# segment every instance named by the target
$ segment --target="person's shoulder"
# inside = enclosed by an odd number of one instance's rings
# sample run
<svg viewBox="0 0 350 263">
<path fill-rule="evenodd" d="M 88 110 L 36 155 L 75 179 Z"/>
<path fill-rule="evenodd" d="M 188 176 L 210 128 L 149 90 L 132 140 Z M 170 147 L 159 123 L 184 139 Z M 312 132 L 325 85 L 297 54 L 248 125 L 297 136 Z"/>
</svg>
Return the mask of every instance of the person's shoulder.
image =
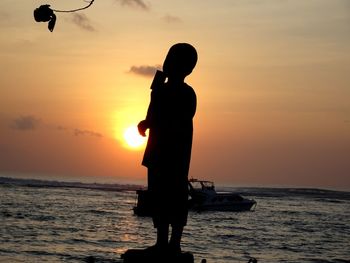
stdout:
<svg viewBox="0 0 350 263">
<path fill-rule="evenodd" d="M 193 86 L 191 86 L 186 83 L 184 83 L 184 89 L 186 92 L 188 96 L 196 97 L 196 95 L 195 90 L 191 87 Z"/>
<path fill-rule="evenodd" d="M 186 83 L 184 83 L 185 90 L 187 90 L 189 92 L 195 93 L 194 89 L 191 87 L 193 86 L 191 86 Z"/>
</svg>

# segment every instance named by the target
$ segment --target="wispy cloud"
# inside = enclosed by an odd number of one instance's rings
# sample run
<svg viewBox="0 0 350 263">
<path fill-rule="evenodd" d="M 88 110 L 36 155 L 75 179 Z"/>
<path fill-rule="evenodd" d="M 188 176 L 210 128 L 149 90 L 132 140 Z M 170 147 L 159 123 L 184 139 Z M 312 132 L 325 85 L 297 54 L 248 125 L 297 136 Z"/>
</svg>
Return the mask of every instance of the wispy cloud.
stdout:
<svg viewBox="0 0 350 263">
<path fill-rule="evenodd" d="M 4 20 L 9 18 L 10 16 L 7 12 L 1 11 L 0 12 L 0 20 Z"/>
<path fill-rule="evenodd" d="M 15 27 L 14 22 L 14 16 L 7 12 L 9 11 L 6 11 L 0 10 L 0 27 L 4 27 L 8 28 L 11 27 L 11 28 Z"/>
<path fill-rule="evenodd" d="M 91 136 L 100 138 L 104 136 L 103 135 L 99 133 L 92 131 L 88 130 L 74 129 L 74 131 L 73 131 L 75 136 Z"/>
<path fill-rule="evenodd" d="M 34 116 L 30 115 L 25 115 L 27 116 L 21 116 L 13 120 L 11 124 L 11 128 L 21 131 L 28 131 L 37 129 L 41 121 L 40 120 L 40 119 Z"/>
<path fill-rule="evenodd" d="M 182 22 L 181 18 L 180 18 L 176 16 L 168 15 L 163 16 L 165 17 L 161 17 L 163 18 L 161 19 L 167 23 L 180 23 Z"/>
<path fill-rule="evenodd" d="M 132 66 L 129 71 L 129 73 L 133 73 L 135 74 L 144 76 L 149 77 L 153 77 L 157 69 L 161 68 L 161 66 L 159 65 L 152 66 L 148 65 L 142 65 L 140 66 Z"/>
<path fill-rule="evenodd" d="M 19 131 L 31 131 L 41 129 L 39 130 L 45 129 L 54 130 L 60 132 L 65 132 L 72 135 L 77 136 L 87 136 L 91 137 L 100 138 L 105 137 L 100 133 L 95 131 L 84 129 L 73 127 L 67 127 L 63 125 L 51 124 L 41 120 L 40 118 L 33 115 L 23 115 L 16 118 L 12 119 L 8 122 L 6 121 L 9 128 Z"/>
<path fill-rule="evenodd" d="M 93 26 L 91 21 L 85 14 L 79 13 L 73 13 L 71 17 L 71 22 L 72 22 L 79 27 L 84 30 L 89 31 L 91 32 L 96 31 L 95 27 Z"/>
<path fill-rule="evenodd" d="M 99 138 L 105 137 L 102 134 L 91 130 L 82 129 L 78 128 L 72 128 L 61 125 L 57 125 L 55 126 L 51 126 L 51 128 L 53 128 L 57 130 L 58 131 L 63 132 L 67 132 L 72 134 L 75 136 L 87 136 Z"/>
<path fill-rule="evenodd" d="M 146 3 L 142 0 L 115 0 L 118 2 L 122 5 L 127 6 L 138 8 L 148 11 L 150 9 L 150 5 Z"/>
</svg>

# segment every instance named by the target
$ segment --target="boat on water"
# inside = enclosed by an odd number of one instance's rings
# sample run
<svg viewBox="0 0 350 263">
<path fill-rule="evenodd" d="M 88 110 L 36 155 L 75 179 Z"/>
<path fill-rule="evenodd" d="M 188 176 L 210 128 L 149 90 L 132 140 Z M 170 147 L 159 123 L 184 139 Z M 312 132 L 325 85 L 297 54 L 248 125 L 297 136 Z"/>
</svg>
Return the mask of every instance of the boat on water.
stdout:
<svg viewBox="0 0 350 263">
<path fill-rule="evenodd" d="M 214 183 L 211 181 L 200 180 L 191 178 L 188 183 L 189 189 L 189 209 L 200 212 L 201 211 L 232 211 L 236 212 L 243 211 L 249 211 L 254 209 L 257 204 L 255 200 L 245 198 L 238 193 L 226 192 L 217 192 L 215 189 Z M 139 216 L 151 216 L 151 202 L 149 192 L 145 189 L 135 191 L 137 195 L 136 203 L 133 209 L 135 214 Z"/>
<path fill-rule="evenodd" d="M 192 210 L 199 211 L 249 211 L 255 208 L 257 204 L 255 200 L 246 198 L 237 193 L 229 192 L 216 192 L 214 184 L 212 181 L 208 181 L 193 179 L 189 180 L 190 207 Z"/>
</svg>

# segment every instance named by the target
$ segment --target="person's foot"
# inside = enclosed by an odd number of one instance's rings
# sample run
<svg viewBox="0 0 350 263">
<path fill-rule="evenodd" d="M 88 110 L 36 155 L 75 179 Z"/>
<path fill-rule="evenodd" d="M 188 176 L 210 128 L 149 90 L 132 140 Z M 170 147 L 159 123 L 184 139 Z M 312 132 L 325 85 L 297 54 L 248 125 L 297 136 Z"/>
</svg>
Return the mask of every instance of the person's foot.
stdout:
<svg viewBox="0 0 350 263">
<path fill-rule="evenodd" d="M 170 243 L 171 244 L 169 244 L 167 249 L 169 254 L 173 255 L 177 255 L 181 254 L 181 246 L 179 245 L 174 245 Z"/>
<path fill-rule="evenodd" d="M 148 254 L 148 253 L 151 254 L 156 253 L 160 251 L 160 247 L 158 245 L 155 245 L 148 247 L 143 250 Z"/>
<path fill-rule="evenodd" d="M 164 246 L 157 244 L 154 245 L 149 247 L 145 249 L 144 250 L 145 253 L 151 255 L 156 255 L 165 254 L 167 250 L 167 246 Z"/>
</svg>

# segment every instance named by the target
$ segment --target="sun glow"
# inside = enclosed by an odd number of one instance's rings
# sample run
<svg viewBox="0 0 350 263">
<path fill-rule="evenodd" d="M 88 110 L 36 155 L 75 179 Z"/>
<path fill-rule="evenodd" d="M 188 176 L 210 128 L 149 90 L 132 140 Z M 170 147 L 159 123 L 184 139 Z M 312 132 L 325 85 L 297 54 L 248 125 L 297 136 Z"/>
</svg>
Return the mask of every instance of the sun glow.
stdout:
<svg viewBox="0 0 350 263">
<path fill-rule="evenodd" d="M 130 148 L 135 149 L 139 149 L 143 147 L 146 141 L 146 137 L 142 137 L 138 132 L 138 130 L 136 126 L 129 126 L 124 132 L 123 136 L 127 146 Z"/>
</svg>

